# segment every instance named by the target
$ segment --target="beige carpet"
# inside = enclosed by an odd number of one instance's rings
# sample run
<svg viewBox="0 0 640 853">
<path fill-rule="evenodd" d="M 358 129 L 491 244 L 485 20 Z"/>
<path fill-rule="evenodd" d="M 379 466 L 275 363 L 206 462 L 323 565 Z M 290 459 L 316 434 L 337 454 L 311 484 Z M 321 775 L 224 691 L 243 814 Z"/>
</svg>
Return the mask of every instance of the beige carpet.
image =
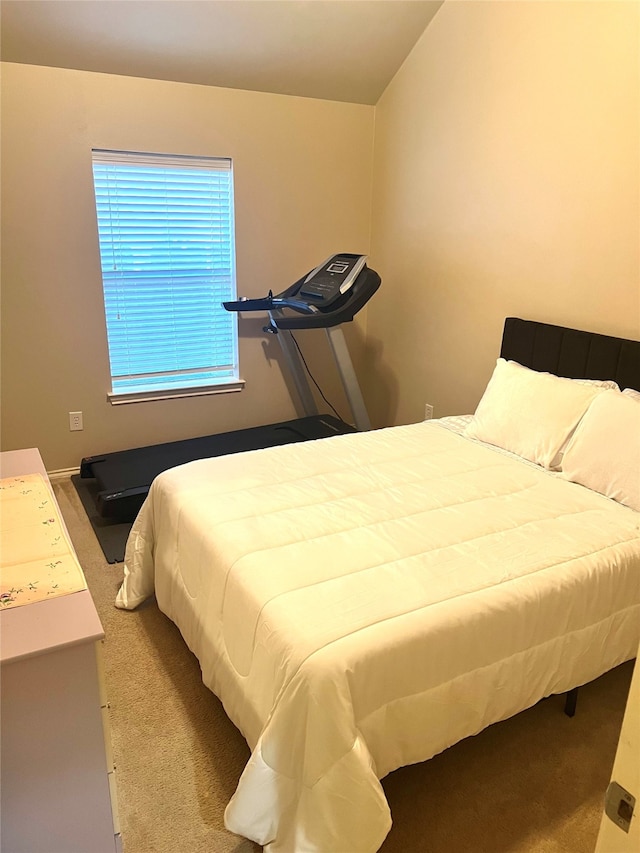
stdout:
<svg viewBox="0 0 640 853">
<path fill-rule="evenodd" d="M 122 576 L 122 564 L 109 565 L 104 558 L 71 481 L 59 481 L 53 486 L 106 632 L 105 652 L 107 687 L 111 708 L 112 739 L 117 771 L 122 836 L 125 853 L 254 853 L 261 848 L 224 830 L 223 813 L 249 754 L 245 741 L 226 716 L 217 698 L 203 686 L 197 661 L 186 648 L 177 629 L 151 602 L 134 612 L 116 610 L 113 603 Z M 593 853 L 601 817 L 602 799 L 610 777 L 633 666 L 627 663 L 580 690 L 576 717 L 570 719 L 563 714 L 563 698 L 554 697 L 455 746 L 426 763 L 398 770 L 382 781 L 393 815 L 393 827 L 382 848 L 381 853 Z"/>
</svg>

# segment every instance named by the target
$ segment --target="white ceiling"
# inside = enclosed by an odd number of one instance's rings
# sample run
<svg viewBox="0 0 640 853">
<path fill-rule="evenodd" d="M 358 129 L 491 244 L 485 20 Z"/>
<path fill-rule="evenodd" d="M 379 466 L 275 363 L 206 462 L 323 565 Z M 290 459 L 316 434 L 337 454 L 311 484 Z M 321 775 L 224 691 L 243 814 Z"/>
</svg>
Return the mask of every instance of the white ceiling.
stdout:
<svg viewBox="0 0 640 853">
<path fill-rule="evenodd" d="M 3 61 L 60 67 L 369 104 L 374 105 L 444 0 L 1 0 L 0 55 Z"/>
</svg>

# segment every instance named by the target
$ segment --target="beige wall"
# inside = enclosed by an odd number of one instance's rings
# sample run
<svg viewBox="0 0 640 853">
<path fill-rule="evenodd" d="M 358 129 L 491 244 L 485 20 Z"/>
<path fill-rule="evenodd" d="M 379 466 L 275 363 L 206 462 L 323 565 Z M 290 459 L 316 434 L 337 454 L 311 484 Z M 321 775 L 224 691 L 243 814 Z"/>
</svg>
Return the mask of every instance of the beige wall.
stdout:
<svg viewBox="0 0 640 853">
<path fill-rule="evenodd" d="M 233 157 L 235 175 L 238 294 L 257 296 L 281 290 L 334 251 L 368 252 L 369 242 L 374 107 L 326 101 L 4 63 L 2 72 L 2 450 L 39 446 L 48 470 L 76 467 L 86 455 L 287 419 L 297 415 L 279 362 L 279 344 L 261 333 L 264 317 L 241 324 L 240 361 L 246 388 L 240 393 L 115 406 L 108 404 L 109 374 L 91 168 L 91 147 Z M 304 333 L 299 339 L 331 400 L 343 400 L 323 333 Z M 70 432 L 68 428 L 68 411 L 84 412 L 84 432 Z M 358 328 L 349 331 L 356 348 L 365 333 L 362 317 Z"/>
<path fill-rule="evenodd" d="M 243 323 L 240 344 L 241 372 L 248 385 L 242 393 L 113 407 L 106 401 L 109 379 L 90 162 L 90 147 L 232 156 L 235 165 L 238 291 L 249 296 L 281 289 L 333 251 L 371 251 L 371 265 L 383 275 L 383 287 L 347 332 L 375 426 L 420 420 L 426 401 L 435 405 L 435 415 L 473 411 L 494 365 L 504 316 L 514 315 L 631 337 L 640 335 L 639 4 L 635 2 L 494 2 L 447 0 L 375 108 L 307 99 L 62 70 L 3 64 L 2 94 L 2 449 L 38 445 L 49 470 L 77 466 L 84 455 L 280 420 L 296 416 L 276 342 L 261 335 L 262 317 Z M 330 397 L 346 409 L 322 332 L 306 334 L 302 344 Z M 69 433 L 67 412 L 84 411 L 85 431 Z"/>
<path fill-rule="evenodd" d="M 504 316 L 512 315 L 630 337 L 640 333 L 639 32 L 638 2 L 464 2 L 446 0 L 376 107 L 375 152 L 371 263 L 382 275 L 383 285 L 367 312 L 367 346 L 370 357 L 365 386 L 374 405 L 372 416 L 376 424 L 409 422 L 421 419 L 426 401 L 435 405 L 435 416 L 473 411 L 495 363 Z"/>
</svg>

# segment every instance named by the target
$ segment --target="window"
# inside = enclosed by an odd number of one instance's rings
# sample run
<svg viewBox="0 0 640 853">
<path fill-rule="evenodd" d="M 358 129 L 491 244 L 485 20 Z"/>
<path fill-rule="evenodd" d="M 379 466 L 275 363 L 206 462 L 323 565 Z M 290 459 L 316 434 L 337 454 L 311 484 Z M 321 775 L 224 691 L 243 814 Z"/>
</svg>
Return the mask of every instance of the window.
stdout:
<svg viewBox="0 0 640 853">
<path fill-rule="evenodd" d="M 232 169 L 229 159 L 185 157 L 93 150 L 93 168 L 106 321 L 112 384 L 110 400 L 116 403 L 241 389 L 237 356 L 237 315 L 224 310 L 222 301 L 236 299 Z"/>
</svg>

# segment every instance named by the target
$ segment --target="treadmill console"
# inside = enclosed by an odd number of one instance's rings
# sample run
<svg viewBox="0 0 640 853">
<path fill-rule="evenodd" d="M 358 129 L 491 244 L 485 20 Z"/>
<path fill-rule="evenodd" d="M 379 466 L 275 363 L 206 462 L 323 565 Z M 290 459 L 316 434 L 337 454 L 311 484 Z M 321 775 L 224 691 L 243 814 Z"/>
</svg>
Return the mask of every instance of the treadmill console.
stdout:
<svg viewBox="0 0 640 853">
<path fill-rule="evenodd" d="M 313 303 L 326 306 L 345 293 L 351 288 L 366 263 L 366 256 L 345 253 L 333 255 L 321 265 L 308 274 L 299 290 L 300 297 L 311 299 Z"/>
<path fill-rule="evenodd" d="M 327 328 L 351 321 L 355 315 L 373 295 L 380 284 L 380 276 L 366 265 L 367 255 L 340 253 L 330 256 L 327 260 L 280 293 L 274 294 L 270 291 L 266 296 L 258 298 L 243 297 L 234 301 L 226 301 L 222 303 L 226 311 L 237 312 L 267 311 L 270 317 L 269 331 L 276 333 L 278 329 Z"/>
</svg>

